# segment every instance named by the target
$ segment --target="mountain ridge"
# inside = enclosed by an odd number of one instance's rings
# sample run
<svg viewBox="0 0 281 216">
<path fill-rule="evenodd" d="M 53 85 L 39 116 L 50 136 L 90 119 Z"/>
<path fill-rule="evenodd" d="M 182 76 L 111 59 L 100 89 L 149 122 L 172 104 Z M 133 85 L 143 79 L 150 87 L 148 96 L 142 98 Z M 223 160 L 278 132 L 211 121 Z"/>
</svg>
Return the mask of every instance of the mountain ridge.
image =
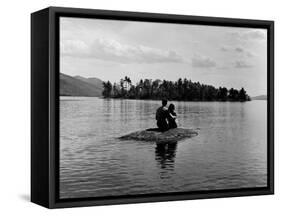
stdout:
<svg viewBox="0 0 281 216">
<path fill-rule="evenodd" d="M 75 77 L 60 73 L 60 96 L 81 96 L 98 97 L 102 96 L 103 84 L 102 80 L 93 77 L 91 78 L 87 78 L 80 76 L 75 76 Z"/>
<path fill-rule="evenodd" d="M 267 95 L 257 95 L 259 96 L 251 97 L 252 100 L 267 100 Z"/>
</svg>

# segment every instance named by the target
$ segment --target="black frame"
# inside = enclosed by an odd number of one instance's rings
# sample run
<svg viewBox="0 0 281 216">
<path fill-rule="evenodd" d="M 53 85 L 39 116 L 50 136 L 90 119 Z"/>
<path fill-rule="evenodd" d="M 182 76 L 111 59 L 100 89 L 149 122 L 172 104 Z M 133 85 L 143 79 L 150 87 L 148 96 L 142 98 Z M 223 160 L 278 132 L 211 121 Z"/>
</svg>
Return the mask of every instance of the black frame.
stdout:
<svg viewBox="0 0 281 216">
<path fill-rule="evenodd" d="M 50 208 L 56 208 L 80 206 L 101 205 L 163 201 L 195 199 L 258 195 L 274 194 L 274 21 L 207 17 L 197 16 L 175 15 L 147 13 L 84 9 L 54 7 L 50 7 L 36 12 L 31 15 L 31 201 L 40 205 Z M 267 28 L 267 93 L 268 97 L 267 104 L 267 142 L 267 166 L 268 174 L 267 179 L 268 187 L 237 189 L 171 193 L 163 194 L 154 194 L 129 196 L 86 198 L 59 199 L 59 17 L 95 18 L 120 20 L 171 23 L 222 26 L 260 28 Z"/>
</svg>

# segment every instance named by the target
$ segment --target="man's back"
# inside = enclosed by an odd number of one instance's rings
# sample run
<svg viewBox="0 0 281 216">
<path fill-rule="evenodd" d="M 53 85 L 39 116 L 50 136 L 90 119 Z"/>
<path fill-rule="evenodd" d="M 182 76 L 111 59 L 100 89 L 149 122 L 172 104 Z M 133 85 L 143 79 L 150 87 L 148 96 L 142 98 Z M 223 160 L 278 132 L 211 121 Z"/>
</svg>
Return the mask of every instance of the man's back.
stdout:
<svg viewBox="0 0 281 216">
<path fill-rule="evenodd" d="M 165 131 L 169 129 L 168 126 L 167 120 L 168 114 L 168 109 L 166 108 L 167 102 L 167 100 L 166 99 L 162 99 L 162 106 L 157 109 L 156 114 L 157 125 L 160 130 L 161 131 Z"/>
<path fill-rule="evenodd" d="M 162 106 L 158 108 L 156 112 L 156 120 L 159 121 L 165 120 L 166 116 L 165 112 L 167 111 L 167 108 Z"/>
<path fill-rule="evenodd" d="M 158 128 L 162 131 L 165 131 L 169 129 L 168 126 L 167 120 L 168 112 L 167 108 L 164 106 L 162 106 L 158 108 L 156 112 L 156 116 L 157 124 Z"/>
</svg>

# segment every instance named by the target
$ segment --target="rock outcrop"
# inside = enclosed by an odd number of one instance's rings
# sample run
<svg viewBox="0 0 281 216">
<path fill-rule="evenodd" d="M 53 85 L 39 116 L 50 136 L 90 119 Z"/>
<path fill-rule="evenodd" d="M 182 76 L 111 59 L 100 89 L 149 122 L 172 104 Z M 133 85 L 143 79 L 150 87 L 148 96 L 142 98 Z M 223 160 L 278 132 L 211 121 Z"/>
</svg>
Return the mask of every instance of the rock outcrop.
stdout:
<svg viewBox="0 0 281 216">
<path fill-rule="evenodd" d="M 166 142 L 177 141 L 187 138 L 190 138 L 198 135 L 199 134 L 195 131 L 191 129 L 177 128 L 171 129 L 167 131 L 163 132 L 161 132 L 157 129 L 152 128 L 154 129 L 150 129 L 139 131 L 134 132 L 120 137 L 119 139 L 128 140 L 150 141 L 162 142 Z"/>
</svg>

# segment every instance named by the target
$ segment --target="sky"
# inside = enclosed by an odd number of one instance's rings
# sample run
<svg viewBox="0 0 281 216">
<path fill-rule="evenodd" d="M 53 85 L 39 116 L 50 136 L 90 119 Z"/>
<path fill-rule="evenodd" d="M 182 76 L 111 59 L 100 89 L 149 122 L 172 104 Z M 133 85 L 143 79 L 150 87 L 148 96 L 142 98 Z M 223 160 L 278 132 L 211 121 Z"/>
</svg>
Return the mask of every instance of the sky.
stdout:
<svg viewBox="0 0 281 216">
<path fill-rule="evenodd" d="M 104 81 L 117 82 L 126 76 L 130 77 L 134 85 L 141 79 L 163 79 L 175 81 L 182 77 L 201 83 L 213 85 L 217 87 L 222 86 L 229 88 L 244 88 L 250 96 L 266 94 L 267 90 L 267 34 L 266 29 L 245 28 L 179 24 L 111 20 L 76 18 L 60 17 L 60 72 L 72 76 L 97 77 Z"/>
</svg>

